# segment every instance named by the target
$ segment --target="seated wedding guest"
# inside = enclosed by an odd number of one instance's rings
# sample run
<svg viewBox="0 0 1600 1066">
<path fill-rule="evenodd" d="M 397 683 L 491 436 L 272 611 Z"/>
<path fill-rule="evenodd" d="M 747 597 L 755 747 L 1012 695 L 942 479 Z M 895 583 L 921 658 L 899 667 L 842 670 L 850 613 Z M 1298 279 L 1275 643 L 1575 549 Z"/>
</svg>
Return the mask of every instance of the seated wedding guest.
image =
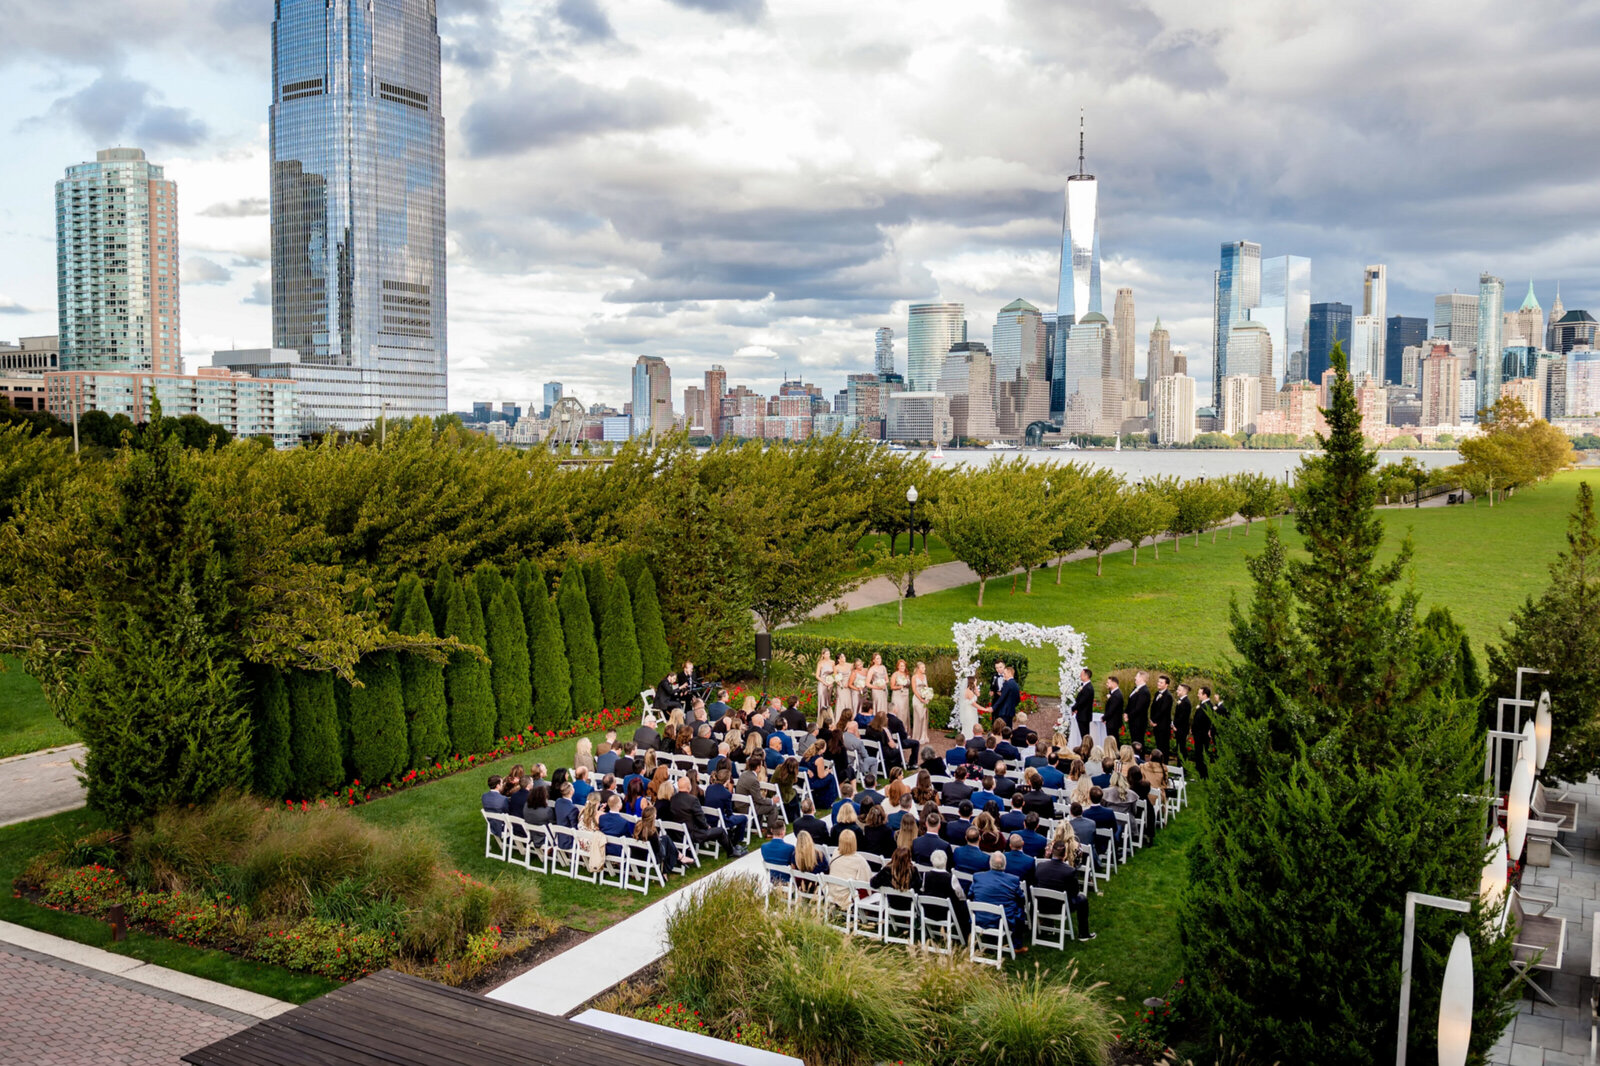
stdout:
<svg viewBox="0 0 1600 1066">
<path fill-rule="evenodd" d="M 507 794 L 508 813 L 515 818 L 522 818 L 530 790 L 530 781 L 526 776 L 518 779 L 516 787 Z"/>
<path fill-rule="evenodd" d="M 495 812 L 509 812 L 509 800 L 500 789 L 504 779 L 499 775 L 489 775 L 488 780 L 488 790 L 484 792 L 481 798 L 481 808 L 486 811 Z M 494 819 L 489 822 L 492 830 L 497 837 L 503 834 L 504 822 L 500 819 Z"/>
<path fill-rule="evenodd" d="M 1082 760 L 1074 759 L 1068 774 L 1069 801 L 1078 803 L 1085 806 L 1090 802 L 1089 797 L 1090 790 L 1094 786 Z"/>
<path fill-rule="evenodd" d="M 1049 857 L 1037 863 L 1034 870 L 1034 883 L 1036 887 L 1061 892 L 1066 895 L 1073 914 L 1076 938 L 1081 941 L 1093 940 L 1096 936 L 1089 928 L 1088 897 L 1082 890 L 1082 874 L 1070 860 L 1068 841 L 1058 840 L 1051 846 Z M 1058 913 L 1060 905 L 1056 900 L 1036 899 L 1036 905 L 1042 913 L 1051 914 Z"/>
<path fill-rule="evenodd" d="M 965 841 L 966 831 L 970 827 L 973 814 L 973 806 L 970 800 L 963 800 L 957 807 L 958 814 L 942 827 L 941 835 L 953 846 L 959 845 Z"/>
<path fill-rule="evenodd" d="M 1003 802 L 1008 802 L 1012 796 L 1020 787 L 1016 779 L 1010 776 L 1008 771 L 1010 767 L 1003 761 L 996 765 L 993 775 L 994 784 L 992 790 Z"/>
<path fill-rule="evenodd" d="M 1041 818 L 1053 818 L 1055 811 L 1055 798 L 1045 790 L 1042 774 L 1037 770 L 1027 770 L 1025 787 L 1016 794 L 1022 797 L 1024 811 L 1038 814 Z"/>
<path fill-rule="evenodd" d="M 970 933 L 970 916 L 965 905 L 965 894 L 960 882 L 954 878 L 948 870 L 949 860 L 943 853 L 934 853 L 931 857 L 932 871 L 923 873 L 919 893 L 924 898 L 942 900 L 953 913 L 963 939 Z M 937 919 L 944 916 L 938 908 L 926 907 L 931 916 Z"/>
<path fill-rule="evenodd" d="M 869 883 L 873 889 L 893 889 L 900 892 L 918 893 L 923 877 L 916 871 L 912 853 L 909 849 L 903 847 L 896 850 L 889 862 L 872 876 Z M 909 915 L 915 908 L 914 900 L 890 896 L 886 905 L 902 916 Z"/>
<path fill-rule="evenodd" d="M 1044 738 L 1040 738 L 1035 748 L 1025 758 L 1022 765 L 1026 768 L 1037 768 L 1048 764 L 1050 751 L 1050 746 Z"/>
<path fill-rule="evenodd" d="M 997 765 L 1003 760 L 997 749 L 999 739 L 997 734 L 991 733 L 986 738 L 984 747 L 975 753 L 969 752 L 969 763 L 974 763 L 992 774 Z"/>
<path fill-rule="evenodd" d="M 1016 716 L 1016 720 L 1010 731 L 1009 741 L 1017 749 L 1025 749 L 1035 746 L 1040 739 L 1040 735 L 1030 727 L 1028 716 L 1023 712 L 1019 712 Z M 1014 754 L 1006 757 L 1015 761 L 1020 755 Z"/>
<path fill-rule="evenodd" d="M 1008 846 L 1005 852 L 1005 870 L 1016 876 L 1025 884 L 1031 884 L 1035 860 L 1026 854 L 1022 837 L 1015 833 L 1008 838 Z"/>
<path fill-rule="evenodd" d="M 729 786 L 731 774 L 727 768 L 720 768 L 712 774 L 703 798 L 703 806 L 720 812 L 731 837 L 735 840 L 743 842 L 747 838 L 746 828 L 748 819 L 745 815 L 734 813 L 733 794 Z"/>
<path fill-rule="evenodd" d="M 967 832 L 965 843 L 953 850 L 952 861 L 956 871 L 974 874 L 989 867 L 989 854 L 979 846 L 979 829 L 972 825 Z"/>
<path fill-rule="evenodd" d="M 799 769 L 797 759 L 785 758 L 782 764 L 773 772 L 771 780 L 778 787 L 780 799 L 788 821 L 793 822 L 798 818 L 800 797 L 799 784 Z"/>
<path fill-rule="evenodd" d="M 995 816 L 986 811 L 976 814 L 972 824 L 979 832 L 979 845 L 986 852 L 991 852 L 1003 850 L 1005 846 L 1005 835 L 999 828 Z"/>
<path fill-rule="evenodd" d="M 1165 753 L 1158 749 L 1152 751 L 1141 768 L 1142 772 L 1154 795 L 1153 803 L 1163 803 L 1166 798 L 1176 796 L 1176 789 L 1171 782 Z"/>
<path fill-rule="evenodd" d="M 794 823 L 795 833 L 803 831 L 809 833 L 814 840 L 827 840 L 830 835 L 830 829 L 826 822 L 816 816 L 816 807 L 813 801 L 809 799 L 803 799 L 800 804 L 800 814 Z"/>
<path fill-rule="evenodd" d="M 904 820 L 908 818 L 915 822 L 917 818 L 915 811 L 915 804 L 910 793 L 906 793 L 901 796 L 897 809 L 887 816 L 887 824 L 891 830 L 898 831 Z"/>
<path fill-rule="evenodd" d="M 951 852 L 952 848 L 942 835 L 943 817 L 935 811 L 927 815 L 924 833 L 918 837 L 912 845 L 912 856 L 918 864 L 929 865 L 931 856 L 935 851 Z"/>
<path fill-rule="evenodd" d="M 886 801 L 890 810 L 898 808 L 902 797 L 910 794 L 911 789 L 904 779 L 904 773 L 902 768 L 897 766 L 889 768 L 888 781 L 884 791 Z"/>
<path fill-rule="evenodd" d="M 593 744 L 589 737 L 585 736 L 579 738 L 576 744 L 573 764 L 574 768 L 585 768 L 593 771 L 596 767 L 596 760 L 593 751 Z"/>
<path fill-rule="evenodd" d="M 803 830 L 796 833 L 796 839 L 790 864 L 791 868 L 802 873 L 823 874 L 830 873 L 828 858 L 815 844 L 813 836 L 808 832 Z"/>
<path fill-rule="evenodd" d="M 994 749 L 999 758 L 1008 762 L 1015 762 L 1021 759 L 1020 751 L 1012 742 L 1011 737 L 1014 730 L 1002 723 L 998 728 L 999 737 Z"/>
<path fill-rule="evenodd" d="M 1136 766 L 1130 769 L 1127 787 L 1132 796 L 1145 801 L 1143 839 L 1146 845 L 1152 842 L 1157 826 L 1157 805 L 1163 798 L 1160 792 L 1154 790 L 1150 782 L 1145 776 L 1142 767 Z"/>
<path fill-rule="evenodd" d="M 665 832 L 659 829 L 657 822 L 657 812 L 654 804 L 647 804 L 643 809 L 638 821 L 632 828 L 633 839 L 650 844 L 664 875 L 683 874 L 684 868 L 693 862 L 693 856 L 679 852 Z"/>
<path fill-rule="evenodd" d="M 931 774 L 926 769 L 918 770 L 915 784 L 912 789 L 912 798 L 919 808 L 928 804 L 938 802 L 938 795 L 934 790 L 931 780 Z"/>
<path fill-rule="evenodd" d="M 892 853 L 895 844 L 894 831 L 889 828 L 886 815 L 881 805 L 875 805 L 865 809 L 862 821 L 863 835 L 862 850 L 887 858 Z"/>
<path fill-rule="evenodd" d="M 1091 805 L 1083 810 L 1083 815 L 1095 823 L 1096 829 L 1108 829 L 1112 831 L 1115 844 L 1120 847 L 1122 839 L 1122 831 L 1121 824 L 1112 809 L 1102 803 L 1104 796 L 1102 789 L 1094 786 L 1091 790 Z"/>
<path fill-rule="evenodd" d="M 1084 815 L 1084 805 L 1074 801 L 1070 806 L 1070 815 L 1068 823 L 1080 846 L 1085 849 L 1096 850 L 1097 839 L 1096 832 L 1098 827 L 1094 821 Z"/>
<path fill-rule="evenodd" d="M 850 772 L 852 776 L 866 765 L 867 753 L 861 738 L 860 731 L 853 721 L 845 723 L 842 730 L 836 731 L 840 743 L 849 756 Z"/>
<path fill-rule="evenodd" d="M 697 759 L 709 759 L 717 753 L 717 745 L 711 736 L 711 726 L 706 723 L 702 723 L 696 727 L 693 738 L 689 741 L 690 754 Z"/>
<path fill-rule="evenodd" d="M 1048 838 L 1039 831 L 1041 820 L 1036 812 L 1028 812 L 1025 817 L 1023 829 L 1014 832 L 1014 837 L 1022 839 L 1025 853 L 1035 859 L 1042 858 L 1047 850 Z"/>
<path fill-rule="evenodd" d="M 834 877 L 850 881 L 869 883 L 872 876 L 872 869 L 864 857 L 858 853 L 854 836 L 846 836 L 841 838 L 837 853 L 832 862 L 830 872 Z M 850 906 L 853 889 L 843 886 L 828 886 L 826 890 L 829 902 L 842 909 Z"/>
<path fill-rule="evenodd" d="M 620 755 L 617 743 L 617 735 L 615 731 L 607 731 L 600 753 L 595 757 L 595 772 L 601 776 L 613 772 L 614 764 Z"/>
<path fill-rule="evenodd" d="M 1037 773 L 1041 781 L 1042 787 L 1059 790 L 1065 788 L 1066 779 L 1065 775 L 1059 767 L 1059 761 L 1051 762 L 1047 761 L 1044 765 L 1033 768 Z"/>
<path fill-rule="evenodd" d="M 1117 813 L 1131 815 L 1137 798 L 1129 787 L 1129 783 L 1120 769 L 1114 769 L 1111 774 L 1110 783 L 1102 792 L 1102 803 Z"/>
<path fill-rule="evenodd" d="M 812 797 L 819 808 L 831 808 L 839 796 L 839 785 L 832 762 L 825 757 L 819 755 L 813 762 L 809 772 L 809 782 Z"/>
<path fill-rule="evenodd" d="M 732 746 L 726 742 L 717 744 L 717 752 L 707 761 L 706 768 L 708 774 L 714 774 L 718 769 L 726 767 L 732 769 Z"/>
<path fill-rule="evenodd" d="M 890 729 L 886 713 L 873 716 L 863 731 L 864 738 L 878 743 L 885 762 L 889 767 L 902 769 L 914 760 L 908 760 L 905 753 L 908 746 L 915 743 L 908 740 L 904 746 L 898 735 Z"/>
<path fill-rule="evenodd" d="M 854 806 L 849 803 L 845 803 L 836 810 L 833 828 L 829 839 L 831 844 L 837 848 L 842 835 L 851 835 L 855 837 L 859 849 L 864 843 L 864 829 Z"/>
<path fill-rule="evenodd" d="M 648 788 L 648 784 L 643 777 L 635 775 L 629 778 L 629 782 L 623 797 L 622 811 L 637 818 Z"/>
<path fill-rule="evenodd" d="M 701 802 L 692 792 L 690 779 L 686 777 L 678 779 L 676 795 L 672 797 L 670 807 L 674 820 L 684 823 L 694 844 L 715 843 L 736 858 L 745 855 L 745 848 L 734 843 L 724 828 L 710 824 L 705 816 Z"/>
<path fill-rule="evenodd" d="M 876 790 L 877 779 L 875 774 L 869 773 L 864 776 L 862 789 L 858 791 L 857 797 L 858 805 L 864 813 L 868 806 L 881 805 L 885 802 L 884 794 Z"/>
<path fill-rule="evenodd" d="M 831 806 L 831 815 L 837 821 L 841 807 L 847 805 L 851 806 L 859 815 L 859 805 L 855 798 L 856 787 L 853 781 L 846 780 L 840 786 L 840 797 Z"/>
<path fill-rule="evenodd" d="M 782 837 L 773 837 L 764 841 L 759 850 L 764 864 L 789 868 L 794 858 L 797 848 Z M 769 871 L 770 879 L 776 883 L 787 883 L 788 875 Z"/>
<path fill-rule="evenodd" d="M 791 700 L 779 715 L 779 719 L 784 729 L 796 732 L 807 732 L 807 721 L 803 712 L 799 710 L 795 701 Z"/>
<path fill-rule="evenodd" d="M 965 765 L 967 761 L 967 752 L 965 748 L 960 746 L 953 746 L 945 751 L 943 758 L 946 766 L 952 768 Z"/>
<path fill-rule="evenodd" d="M 1091 785 L 1104 789 L 1109 786 L 1112 773 L 1116 767 L 1116 762 L 1114 758 L 1107 756 L 1103 756 L 1100 763 L 1101 772 L 1090 776 Z"/>
<path fill-rule="evenodd" d="M 525 822 L 534 825 L 551 825 L 555 820 L 555 808 L 548 803 L 546 790 L 542 785 L 529 790 L 522 817 Z"/>
<path fill-rule="evenodd" d="M 948 776 L 949 768 L 943 758 L 942 754 L 933 749 L 932 744 L 925 744 L 921 746 L 919 757 L 919 770 L 933 776 Z"/>
<path fill-rule="evenodd" d="M 951 775 L 953 779 L 942 786 L 940 794 L 942 805 L 958 807 L 962 801 L 970 799 L 972 795 L 976 790 L 967 780 L 968 772 L 964 764 L 954 767 Z"/>
<path fill-rule="evenodd" d="M 780 739 L 783 735 L 774 733 L 767 741 L 766 748 L 764 753 L 766 765 L 769 771 L 775 770 L 782 765 L 785 758 Z"/>
<path fill-rule="evenodd" d="M 1025 812 L 1023 808 L 1025 797 L 1023 793 L 1015 793 L 1011 798 L 1009 807 L 998 819 L 998 825 L 1001 830 L 1008 833 L 1021 829 L 1024 823 Z"/>
<path fill-rule="evenodd" d="M 991 802 L 998 810 L 1003 810 L 1003 800 L 994 791 L 995 783 L 993 777 L 985 775 L 981 780 L 981 787 L 969 797 L 976 811 L 985 811 Z"/>
<path fill-rule="evenodd" d="M 658 718 L 653 714 L 647 711 L 643 715 L 640 726 L 636 728 L 632 740 L 635 751 L 641 751 L 654 750 L 658 745 L 661 738 L 656 728 L 660 723 Z"/>
<path fill-rule="evenodd" d="M 782 817 L 776 805 L 760 786 L 766 779 L 764 760 L 760 754 L 753 754 L 748 758 L 745 771 L 739 776 L 734 793 L 748 798 L 753 806 L 760 827 L 771 835 L 770 826 Z"/>
<path fill-rule="evenodd" d="M 597 823 L 599 831 L 609 837 L 630 838 L 633 828 L 633 823 L 623 816 L 621 798 L 614 796 L 609 802 L 606 811 L 600 815 Z M 611 856 L 622 856 L 622 849 L 620 845 L 607 844 L 606 853 Z"/>
<path fill-rule="evenodd" d="M 575 828 L 577 824 L 578 806 L 574 799 L 574 786 L 572 782 L 564 782 L 561 787 L 561 795 L 555 802 L 553 806 L 553 824 L 567 828 Z"/>
<path fill-rule="evenodd" d="M 1017 952 L 1024 952 L 1028 949 L 1022 945 L 1027 928 L 1027 904 L 1021 880 L 1014 874 L 1007 872 L 1006 854 L 995 852 L 989 856 L 989 868 L 975 874 L 968 895 L 969 900 L 1002 907 L 1011 930 L 1012 941 Z M 975 925 L 984 928 L 995 928 L 997 920 L 992 914 L 974 914 Z"/>
<path fill-rule="evenodd" d="M 910 848 L 921 835 L 920 825 L 914 817 L 908 817 L 902 821 L 895 833 L 895 848 Z"/>
</svg>

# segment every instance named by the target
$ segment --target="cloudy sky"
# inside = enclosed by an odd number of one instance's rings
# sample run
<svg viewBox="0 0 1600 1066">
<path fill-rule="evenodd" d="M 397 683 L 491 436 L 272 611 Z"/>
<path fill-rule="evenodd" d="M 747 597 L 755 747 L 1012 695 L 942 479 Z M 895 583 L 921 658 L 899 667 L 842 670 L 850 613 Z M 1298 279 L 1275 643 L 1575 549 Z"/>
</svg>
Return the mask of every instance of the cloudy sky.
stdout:
<svg viewBox="0 0 1600 1066">
<path fill-rule="evenodd" d="M 935 298 L 966 303 L 972 339 L 988 340 L 996 310 L 1018 296 L 1052 310 L 1064 175 L 1076 169 L 1078 110 L 1087 113 L 1089 169 L 1099 175 L 1106 311 L 1117 285 L 1135 289 L 1141 366 L 1146 333 L 1159 313 L 1198 376 L 1209 380 L 1211 280 L 1220 242 L 1240 238 L 1313 259 L 1313 299 L 1358 302 L 1363 263 L 1389 264 L 1389 312 L 1430 316 L 1433 293 L 1474 289 L 1481 269 L 1506 277 L 1509 305 L 1520 303 L 1531 275 L 1547 309 L 1558 279 L 1567 308 L 1600 304 L 1600 178 L 1592 136 L 1600 79 L 1600 3 L 1549 1 L 1509 8 L 1473 0 L 1391 2 L 936 0 L 439 0 L 449 161 L 451 403 L 535 399 L 544 380 L 561 380 L 584 401 L 621 402 L 636 354 L 666 357 L 677 397 L 714 361 L 736 382 L 773 390 L 786 373 L 837 390 L 847 373 L 870 369 L 873 329 L 893 326 L 903 369 L 906 305 Z M 112 144 L 138 144 L 180 184 L 184 348 L 188 366 L 206 365 L 213 349 L 269 343 L 267 157 L 271 5 L 264 0 L 124 0 L 1 0 L 4 178 L 0 185 L 0 338 L 55 332 L 53 184 L 66 166 Z"/>
</svg>

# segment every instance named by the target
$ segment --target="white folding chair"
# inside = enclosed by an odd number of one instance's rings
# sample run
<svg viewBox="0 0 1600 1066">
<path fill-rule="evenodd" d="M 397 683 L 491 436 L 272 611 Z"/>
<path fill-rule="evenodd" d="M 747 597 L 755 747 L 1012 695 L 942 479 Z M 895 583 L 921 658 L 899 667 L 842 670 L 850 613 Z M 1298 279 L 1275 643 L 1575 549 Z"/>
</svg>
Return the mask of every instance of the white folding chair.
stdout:
<svg viewBox="0 0 1600 1066">
<path fill-rule="evenodd" d="M 723 813 L 720 809 L 704 806 L 703 810 L 709 824 L 722 829 L 727 833 L 730 842 L 734 842 L 732 832 Z M 714 840 L 693 845 L 697 853 L 713 859 L 719 859 L 721 855 L 720 844 Z"/>
<path fill-rule="evenodd" d="M 504 827 L 509 815 L 503 812 L 491 812 L 483 809 L 482 813 L 485 823 L 485 858 L 492 858 L 507 861 L 510 856 L 504 836 Z"/>
<path fill-rule="evenodd" d="M 667 820 L 662 820 L 657 822 L 658 827 L 665 833 L 680 855 L 687 854 L 690 858 L 690 864 L 699 867 L 699 852 L 690 835 L 687 826 L 681 823 Z"/>
<path fill-rule="evenodd" d="M 797 906 L 803 904 L 819 912 L 831 906 L 824 892 L 821 880 L 824 875 L 805 873 L 792 869 L 787 872 L 792 885 L 794 902 Z"/>
<path fill-rule="evenodd" d="M 1189 802 L 1185 767 L 1168 767 L 1168 776 L 1176 791 L 1176 795 L 1172 798 L 1173 814 L 1179 813 Z"/>
<path fill-rule="evenodd" d="M 593 884 L 598 884 L 600 879 L 600 871 L 589 868 L 590 842 L 597 837 L 604 843 L 604 835 L 595 830 L 580 830 L 573 831 L 573 840 L 570 863 L 570 875 L 573 879 L 586 881 Z"/>
<path fill-rule="evenodd" d="M 503 840 L 505 852 L 505 861 L 518 864 L 531 869 L 532 858 L 530 852 L 533 838 L 530 825 L 520 818 L 508 817 L 505 823 L 505 834 Z"/>
<path fill-rule="evenodd" d="M 855 935 L 865 936 L 874 940 L 884 940 L 887 910 L 883 895 L 872 889 L 868 881 L 851 880 L 847 882 L 851 891 L 851 908 L 850 923 Z"/>
<path fill-rule="evenodd" d="M 732 801 L 736 814 L 741 814 L 746 818 L 745 837 L 744 845 L 748 846 L 749 842 L 758 830 L 758 819 L 756 809 L 752 798 L 742 794 L 733 794 Z M 765 827 L 760 825 L 759 829 L 764 832 Z"/>
<path fill-rule="evenodd" d="M 623 887 L 638 891 L 647 896 L 652 879 L 664 888 L 666 884 L 662 869 L 652 846 L 648 842 L 630 838 L 625 841 L 627 846 Z"/>
<path fill-rule="evenodd" d="M 794 882 L 788 867 L 763 862 L 763 866 L 767 872 L 767 889 L 764 902 L 769 908 L 776 894 L 786 907 L 792 910 L 796 902 Z"/>
<path fill-rule="evenodd" d="M 1096 830 L 1096 836 L 1098 843 L 1095 854 L 1096 862 L 1100 864 L 1099 874 L 1109 880 L 1118 867 L 1117 848 L 1114 832 L 1109 829 L 1101 828 Z"/>
<path fill-rule="evenodd" d="M 823 919 L 832 924 L 836 919 L 847 934 L 854 932 L 855 909 L 852 882 L 826 874 L 813 874 L 819 890 L 819 905 Z M 838 905 L 835 896 L 843 895 L 846 901 L 843 906 Z M 801 889 L 797 884 L 797 893 Z"/>
<path fill-rule="evenodd" d="M 616 837 L 605 834 L 606 861 L 599 873 L 599 885 L 624 889 L 628 888 L 627 871 L 631 838 Z M 613 855 L 613 847 L 617 851 Z"/>
<path fill-rule="evenodd" d="M 553 872 L 556 854 L 558 850 L 551 826 L 539 824 L 528 826 L 530 836 L 525 863 L 531 871 L 535 869 L 542 873 L 549 874 Z"/>
<path fill-rule="evenodd" d="M 1120 854 L 1118 858 L 1119 864 L 1125 864 L 1131 860 L 1134 837 L 1132 819 L 1129 814 L 1114 810 L 1114 815 L 1121 827 L 1121 834 Z"/>
<path fill-rule="evenodd" d="M 654 690 L 647 689 L 641 691 L 639 696 L 641 705 L 641 713 L 655 713 L 654 698 Z"/>
<path fill-rule="evenodd" d="M 918 895 L 916 899 L 917 917 L 921 932 L 921 944 L 925 949 L 942 954 L 952 954 L 955 945 L 962 943 L 962 935 L 953 910 L 954 905 L 950 901 Z"/>
<path fill-rule="evenodd" d="M 1010 926 L 1003 906 L 968 900 L 968 907 L 972 917 L 972 933 L 969 942 L 969 961 L 979 962 L 1000 968 L 1007 957 L 1015 959 L 1015 951 L 1011 936 Z M 978 924 L 980 915 L 989 915 L 996 918 L 996 925 L 991 929 Z"/>
<path fill-rule="evenodd" d="M 1068 940 L 1076 937 L 1068 897 L 1064 892 L 1036 887 L 1031 888 L 1032 901 L 1030 921 L 1033 944 L 1064 949 Z M 1046 910 L 1041 906 L 1041 901 L 1049 901 L 1058 905 L 1058 909 Z"/>
<path fill-rule="evenodd" d="M 1150 805 L 1148 801 L 1143 799 L 1137 799 L 1129 816 L 1131 823 L 1133 848 L 1141 849 L 1146 845 L 1145 833 L 1150 813 Z"/>
<path fill-rule="evenodd" d="M 904 944 L 909 947 L 916 943 L 917 914 L 916 904 L 917 896 L 912 892 L 885 887 L 879 891 L 882 901 L 882 940 L 886 943 Z"/>
<path fill-rule="evenodd" d="M 1096 870 L 1096 865 L 1091 854 L 1086 862 L 1081 861 L 1077 868 L 1084 881 L 1084 888 L 1085 894 L 1092 893 L 1099 894 L 1098 878 Z"/>
<path fill-rule="evenodd" d="M 969 896 L 971 889 L 974 875 L 968 872 L 956 870 L 951 870 L 952 879 L 961 885 L 964 893 Z"/>
<path fill-rule="evenodd" d="M 883 751 L 880 744 L 876 741 L 863 739 L 862 743 L 871 767 L 863 767 L 864 770 L 869 769 L 876 774 L 880 780 L 887 776 L 887 769 Z"/>
</svg>

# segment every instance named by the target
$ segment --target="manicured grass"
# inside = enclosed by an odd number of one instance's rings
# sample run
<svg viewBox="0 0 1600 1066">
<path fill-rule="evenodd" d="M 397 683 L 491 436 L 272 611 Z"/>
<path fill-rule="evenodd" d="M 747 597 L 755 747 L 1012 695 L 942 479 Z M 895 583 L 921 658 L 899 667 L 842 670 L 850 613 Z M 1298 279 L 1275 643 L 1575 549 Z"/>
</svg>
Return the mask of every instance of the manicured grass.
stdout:
<svg viewBox="0 0 1600 1066">
<path fill-rule="evenodd" d="M 123 943 L 113 943 L 110 925 L 95 919 L 45 908 L 8 892 L 0 897 L 0 919 L 123 955 L 293 1003 L 303 1003 L 337 987 L 337 982 L 245 959 L 215 950 L 198 948 L 135 931 Z M 90 811 L 79 810 L 0 829 L 0 879 L 9 887 L 34 856 L 70 842 L 90 832 L 105 828 L 104 819 Z"/>
<path fill-rule="evenodd" d="M 1247 556 L 1260 552 L 1263 530 L 1258 522 L 1248 535 L 1241 529 L 1186 543 L 1175 553 L 1169 540 L 1161 544 L 1159 562 L 1149 544 L 1140 549 L 1137 566 L 1128 552 L 1106 555 L 1103 576 L 1097 577 L 1094 558 L 1067 564 L 1060 586 L 1053 570 L 1035 572 L 1033 594 L 1012 593 L 1010 577 L 990 581 L 982 609 L 976 607 L 976 584 L 926 595 L 906 603 L 904 628 L 895 628 L 895 604 L 863 609 L 799 626 L 797 632 L 911 643 L 949 643 L 952 623 L 973 617 L 1075 627 L 1088 637 L 1088 664 L 1101 674 L 1114 663 L 1143 659 L 1215 664 L 1232 654 L 1227 633 L 1229 596 L 1248 597 Z M 1550 563 L 1565 546 L 1566 521 L 1580 479 L 1600 484 L 1600 469 L 1565 472 L 1492 508 L 1488 504 L 1379 511 L 1388 532 L 1384 550 L 1394 553 L 1409 530 L 1414 542 L 1413 577 L 1425 611 L 1434 604 L 1448 607 L 1479 649 L 1494 638 L 1515 607 L 1548 584 Z M 1052 648 L 1030 649 L 1029 691 L 1056 694 L 1056 656 Z M 1292 552 L 1302 544 L 1290 520 L 1283 523 L 1283 539 Z"/>
<path fill-rule="evenodd" d="M 953 561 L 954 557 L 949 548 L 937 534 L 930 533 L 926 539 L 926 546 L 932 565 Z M 869 557 L 878 545 L 888 546 L 888 536 L 880 534 L 869 534 L 861 539 L 858 545 L 858 552 L 864 557 Z M 895 547 L 896 554 L 905 552 L 908 542 L 905 532 L 901 531 L 896 538 Z M 921 550 L 925 544 L 920 532 L 915 539 L 916 550 Z"/>
<path fill-rule="evenodd" d="M 484 825 L 479 804 L 489 773 L 503 773 L 520 761 L 525 767 L 541 762 L 552 772 L 560 766 L 570 766 L 576 745 L 576 738 L 527 754 L 509 758 L 357 807 L 356 814 L 377 824 L 393 827 L 413 821 L 442 842 L 451 861 L 463 872 L 482 879 L 500 875 L 533 880 L 539 885 L 541 908 L 555 920 L 583 931 L 596 932 L 662 898 L 659 886 L 647 897 L 562 876 L 538 874 L 484 855 Z M 701 870 L 668 878 L 668 890 L 674 890 L 721 864 L 702 859 Z M 630 736 L 632 723 L 618 734 Z M 592 735 L 598 741 L 604 733 Z"/>
<path fill-rule="evenodd" d="M 0 758 L 75 743 L 77 736 L 58 720 L 48 707 L 39 683 L 23 671 L 20 661 L 8 656 L 0 656 Z"/>
</svg>

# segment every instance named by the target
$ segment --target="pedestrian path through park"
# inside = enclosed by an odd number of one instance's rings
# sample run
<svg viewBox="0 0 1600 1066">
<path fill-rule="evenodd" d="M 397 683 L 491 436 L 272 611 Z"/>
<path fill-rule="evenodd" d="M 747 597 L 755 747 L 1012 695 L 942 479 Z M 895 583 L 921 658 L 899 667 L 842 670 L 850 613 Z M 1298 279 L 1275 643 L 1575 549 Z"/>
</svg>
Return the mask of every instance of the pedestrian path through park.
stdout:
<svg viewBox="0 0 1600 1066">
<path fill-rule="evenodd" d="M 76 809 L 84 805 L 84 794 L 74 761 L 82 762 L 86 749 L 78 744 L 0 760 L 0 827 Z"/>
</svg>

